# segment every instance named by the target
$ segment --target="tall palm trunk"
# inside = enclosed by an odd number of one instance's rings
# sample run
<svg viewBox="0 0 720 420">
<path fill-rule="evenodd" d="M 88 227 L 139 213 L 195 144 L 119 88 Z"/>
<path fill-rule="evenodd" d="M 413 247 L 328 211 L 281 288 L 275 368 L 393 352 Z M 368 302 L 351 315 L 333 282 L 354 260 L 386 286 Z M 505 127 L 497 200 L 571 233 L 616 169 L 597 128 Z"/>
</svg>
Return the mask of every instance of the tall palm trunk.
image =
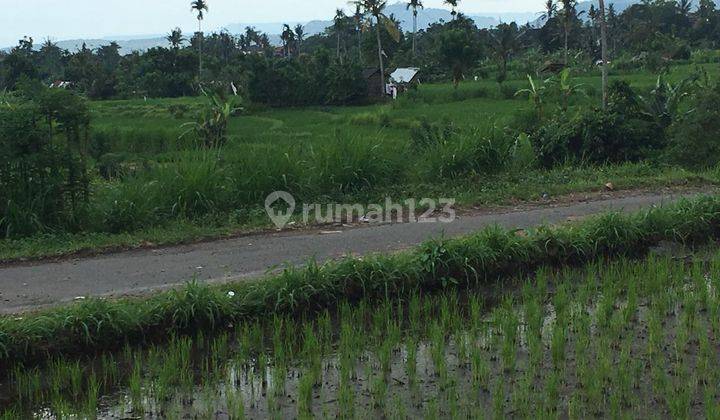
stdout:
<svg viewBox="0 0 720 420">
<path fill-rule="evenodd" d="M 336 50 L 337 58 L 342 66 L 343 63 L 343 58 L 341 54 L 341 40 L 340 33 L 338 33 L 337 36 L 337 43 Z"/>
<path fill-rule="evenodd" d="M 376 25 L 376 36 L 378 48 L 378 53 L 380 70 L 381 84 L 381 95 L 386 95 L 385 79 L 384 70 L 383 53 L 381 37 L 380 26 L 380 17 L 378 14 L 376 17 L 377 22 Z"/>
<path fill-rule="evenodd" d="M 198 76 L 200 82 L 202 80 L 203 62 L 203 39 L 202 26 L 202 22 L 199 18 L 198 20 L 199 24 L 199 33 L 198 37 L 199 41 L 199 71 Z"/>
<path fill-rule="evenodd" d="M 416 6 L 413 11 L 413 32 L 412 49 L 413 57 L 417 56 L 416 55 L 416 48 L 417 28 L 417 18 L 418 14 Z"/>
<path fill-rule="evenodd" d="M 564 27 L 564 63 L 565 67 L 567 67 L 569 63 L 569 26 L 568 19 L 569 19 L 566 15 L 566 21 Z"/>
<path fill-rule="evenodd" d="M 600 16 L 601 37 L 602 63 L 602 80 L 603 102 L 603 109 L 606 109 L 608 104 L 608 58 L 607 54 L 608 50 L 607 35 L 607 25 L 605 9 L 605 0 L 599 0 Z"/>
</svg>

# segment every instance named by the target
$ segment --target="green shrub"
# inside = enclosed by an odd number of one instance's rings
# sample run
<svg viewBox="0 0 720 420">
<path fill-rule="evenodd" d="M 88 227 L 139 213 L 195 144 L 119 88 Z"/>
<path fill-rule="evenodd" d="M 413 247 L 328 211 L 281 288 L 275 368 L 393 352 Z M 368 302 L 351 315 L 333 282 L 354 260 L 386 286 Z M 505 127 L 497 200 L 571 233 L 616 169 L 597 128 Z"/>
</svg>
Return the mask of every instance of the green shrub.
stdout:
<svg viewBox="0 0 720 420">
<path fill-rule="evenodd" d="M 696 167 L 712 167 L 720 163 L 720 86 L 710 90 L 704 91 L 698 94 L 696 102 L 693 106 L 694 110 L 672 124 L 669 130 L 670 145 L 668 152 L 670 159 L 681 164 Z"/>
<path fill-rule="evenodd" d="M 439 178 L 447 178 L 452 179 L 469 176 L 478 175 L 482 176 L 501 173 L 509 167 L 514 157 L 515 143 L 514 139 L 500 130 L 493 130 L 489 133 L 481 133 L 477 131 L 469 133 L 461 133 L 451 136 L 448 140 L 440 142 L 434 147 L 428 148 L 424 159 L 428 167 L 426 176 L 431 180 Z"/>
<path fill-rule="evenodd" d="M 550 120 L 531 136 L 540 164 L 547 168 L 568 162 L 615 163 L 638 160 L 651 156 L 653 151 L 663 145 L 657 140 L 662 138 L 662 131 L 653 124 L 646 121 L 610 111 L 593 110 L 568 118 L 562 114 Z"/>
<path fill-rule="evenodd" d="M 54 228 L 74 228 L 78 222 L 89 194 L 89 179 L 82 145 L 89 121 L 87 106 L 80 98 L 67 92 L 43 92 L 39 93 L 36 101 L 24 101 L 13 104 L 0 104 L 0 236 L 9 237 L 26 236 Z"/>
<path fill-rule="evenodd" d="M 328 70 L 328 91 L 326 99 L 326 103 L 340 105 L 358 104 L 367 100 L 368 94 L 368 87 L 366 82 L 362 76 L 362 69 L 358 66 L 352 63 L 333 63 Z"/>
<path fill-rule="evenodd" d="M 371 142 L 359 137 L 337 136 L 320 147 L 313 149 L 307 161 L 307 167 L 305 175 L 311 191 L 318 196 L 328 194 L 345 194 L 383 185 L 390 185 L 398 181 L 403 165 L 399 153 L 388 144 L 379 141 Z"/>
<path fill-rule="evenodd" d="M 663 127 L 644 108 L 639 96 L 632 90 L 626 81 L 613 82 L 609 90 L 609 105 L 607 110 L 589 110 L 569 117 L 567 113 L 557 114 L 532 134 L 531 139 L 536 150 L 540 164 L 544 167 L 551 167 L 571 161 L 585 161 L 593 163 L 616 163 L 628 161 L 635 161 L 653 156 L 666 145 Z"/>
<path fill-rule="evenodd" d="M 100 176 L 107 180 L 119 179 L 128 174 L 134 172 L 132 165 L 130 156 L 125 153 L 106 153 L 98 159 L 96 166 Z"/>
<path fill-rule="evenodd" d="M 418 150 L 422 150 L 448 141 L 458 130 L 450 120 L 444 120 L 440 123 L 433 123 L 424 117 L 417 126 L 411 128 L 410 135 L 412 148 Z"/>
</svg>

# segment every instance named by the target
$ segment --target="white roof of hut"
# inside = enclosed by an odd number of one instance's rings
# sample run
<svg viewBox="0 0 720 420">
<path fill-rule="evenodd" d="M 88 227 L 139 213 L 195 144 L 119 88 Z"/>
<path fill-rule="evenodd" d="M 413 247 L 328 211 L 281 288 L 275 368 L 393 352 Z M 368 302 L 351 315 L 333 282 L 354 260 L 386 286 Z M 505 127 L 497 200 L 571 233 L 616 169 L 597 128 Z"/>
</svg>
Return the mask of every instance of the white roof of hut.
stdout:
<svg viewBox="0 0 720 420">
<path fill-rule="evenodd" d="M 390 76 L 391 80 L 395 83 L 401 84 L 406 83 L 411 83 L 415 78 L 419 72 L 419 68 L 397 68 Z"/>
</svg>

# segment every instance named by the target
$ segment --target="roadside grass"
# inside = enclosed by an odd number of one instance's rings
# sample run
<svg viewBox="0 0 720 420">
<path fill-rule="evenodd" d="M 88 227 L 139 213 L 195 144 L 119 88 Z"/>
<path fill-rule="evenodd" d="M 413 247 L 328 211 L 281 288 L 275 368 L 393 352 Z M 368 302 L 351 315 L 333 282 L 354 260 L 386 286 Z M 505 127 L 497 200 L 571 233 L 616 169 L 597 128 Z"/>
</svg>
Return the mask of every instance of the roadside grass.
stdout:
<svg viewBox="0 0 720 420">
<path fill-rule="evenodd" d="M 600 167 L 586 167 L 568 166 L 549 171 L 528 170 L 495 176 L 479 176 L 448 182 L 428 182 L 379 188 L 375 191 L 361 191 L 333 197 L 319 197 L 318 204 L 337 203 L 384 204 L 387 196 L 398 202 L 413 197 L 455 198 L 457 210 L 488 209 L 522 203 L 542 205 L 545 195 L 552 200 L 561 199 L 564 195 L 605 191 L 605 184 L 612 183 L 616 192 L 644 189 L 687 188 L 718 185 L 716 171 L 696 172 L 674 167 L 658 167 L 648 164 L 625 164 Z M 123 233 L 48 233 L 27 238 L 0 240 L 0 261 L 6 264 L 16 262 L 74 255 L 85 255 L 146 247 L 168 246 L 254 233 L 275 229 L 265 211 L 262 197 L 256 197 L 252 206 L 227 213 L 211 213 L 195 219 L 177 218 L 152 226 Z M 296 227 L 303 227 L 301 218 L 296 214 Z M 132 223 L 117 219 L 116 223 Z M 304 202 L 312 203 L 310 195 Z"/>
<path fill-rule="evenodd" d="M 305 268 L 289 268 L 278 275 L 256 281 L 214 286 L 191 283 L 184 288 L 147 297 L 115 300 L 93 299 L 61 308 L 0 318 L 0 366 L 34 362 L 64 355 L 117 349 L 124 344 L 150 343 L 183 333 L 224 329 L 230 324 L 271 316 L 312 314 L 333 307 L 341 300 L 385 299 L 406 297 L 410 294 L 473 284 L 482 286 L 503 278 L 542 267 L 579 264 L 605 257 L 640 255 L 659 242 L 703 243 L 715 238 L 720 228 L 720 198 L 703 197 L 631 215 L 608 214 L 577 223 L 553 227 L 542 227 L 520 232 L 494 227 L 465 238 L 431 241 L 411 251 L 389 255 L 374 255 L 356 259 L 350 258 L 320 265 L 311 261 Z"/>
<path fill-rule="evenodd" d="M 56 417 L 93 417 L 208 418 L 226 416 L 232 419 L 259 418 L 371 417 L 378 418 L 577 418 L 600 417 L 629 418 L 665 417 L 678 418 L 714 417 L 720 407 L 718 352 L 720 328 L 720 254 L 714 245 L 696 250 L 659 248 L 643 259 L 621 257 L 614 260 L 587 254 L 583 267 L 543 267 L 528 276 L 517 271 L 500 283 L 474 275 L 443 287 L 409 288 L 398 294 L 394 288 L 353 296 L 336 296 L 336 303 L 310 311 L 276 311 L 221 324 L 215 333 L 201 327 L 188 335 L 171 335 L 166 342 L 142 347 L 118 344 L 115 351 L 81 359 L 54 357 L 41 367 L 17 366 L 9 371 L 5 387 L 0 387 L 0 416 L 4 419 L 24 418 L 37 412 Z M 176 295 L 190 302 L 244 299 L 242 292 L 233 296 L 192 285 Z M 217 312 L 217 305 L 196 305 L 196 315 Z M 681 214 L 677 212 L 655 213 L 656 221 L 667 221 Z M 615 230 L 623 224 L 617 219 L 594 222 L 609 224 L 603 230 Z M 685 203 L 683 216 L 698 216 L 697 209 Z M 193 324 L 188 312 L 180 310 L 178 316 Z M 692 233 L 686 227 L 675 233 Z M 483 235 L 487 239 L 500 233 Z"/>
</svg>

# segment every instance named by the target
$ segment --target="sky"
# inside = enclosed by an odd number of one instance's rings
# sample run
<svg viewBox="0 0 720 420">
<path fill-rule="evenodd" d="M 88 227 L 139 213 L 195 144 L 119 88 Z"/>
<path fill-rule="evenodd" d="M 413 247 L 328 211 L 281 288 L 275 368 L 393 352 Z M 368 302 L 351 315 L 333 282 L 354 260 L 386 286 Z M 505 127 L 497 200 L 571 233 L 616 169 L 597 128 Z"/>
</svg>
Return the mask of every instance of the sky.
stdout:
<svg viewBox="0 0 720 420">
<path fill-rule="evenodd" d="M 171 28 L 178 26 L 187 31 L 191 31 L 198 26 L 194 16 L 190 11 L 189 0 L 24 0 L 12 3 L 12 7 L 0 7 L 0 47 L 16 45 L 18 40 L 27 34 L 39 42 L 48 37 L 54 40 L 101 37 L 124 35 L 154 35 L 167 33 Z M 219 28 L 231 23 L 297 22 L 330 19 L 337 7 L 349 9 L 347 0 L 208 0 L 210 9 L 203 25 L 210 30 Z M 542 10 L 543 0 L 460 0 L 460 11 L 471 13 L 530 12 Z M 425 7 L 444 7 L 441 0 L 424 0 Z M 0 0 L 1 4 L 12 0 Z M 390 4 L 397 2 L 389 0 Z"/>
</svg>

